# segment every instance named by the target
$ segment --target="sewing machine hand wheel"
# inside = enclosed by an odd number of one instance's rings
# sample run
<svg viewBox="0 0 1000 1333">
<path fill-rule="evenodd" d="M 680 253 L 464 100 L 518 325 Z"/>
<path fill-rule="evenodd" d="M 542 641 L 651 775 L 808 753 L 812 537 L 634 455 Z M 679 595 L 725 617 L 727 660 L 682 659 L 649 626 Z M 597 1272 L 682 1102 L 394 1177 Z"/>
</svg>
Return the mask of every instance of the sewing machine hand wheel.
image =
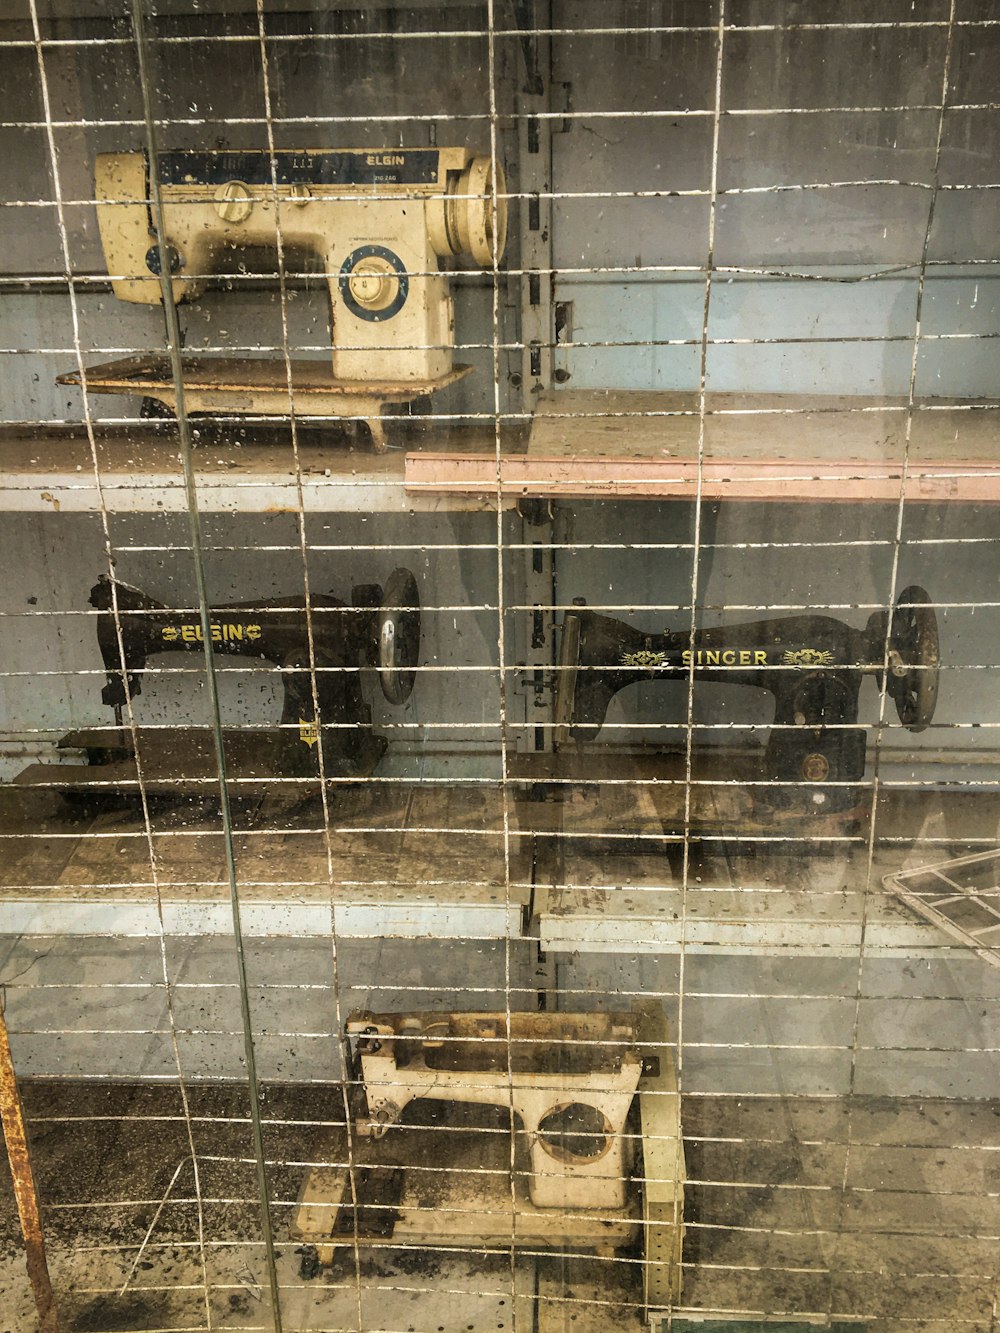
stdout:
<svg viewBox="0 0 1000 1333">
<path fill-rule="evenodd" d="M 901 591 L 893 609 L 889 637 L 889 665 L 887 689 L 895 704 L 900 721 L 913 732 L 924 730 L 930 723 L 935 709 L 938 685 L 939 651 L 937 620 L 928 594 L 923 588 L 913 585 Z"/>
<path fill-rule="evenodd" d="M 378 619 L 377 664 L 382 691 L 388 701 L 397 705 L 405 702 L 412 691 L 419 654 L 420 638 L 420 605 L 416 579 L 408 569 L 398 568 L 390 575 L 385 587 Z"/>
</svg>

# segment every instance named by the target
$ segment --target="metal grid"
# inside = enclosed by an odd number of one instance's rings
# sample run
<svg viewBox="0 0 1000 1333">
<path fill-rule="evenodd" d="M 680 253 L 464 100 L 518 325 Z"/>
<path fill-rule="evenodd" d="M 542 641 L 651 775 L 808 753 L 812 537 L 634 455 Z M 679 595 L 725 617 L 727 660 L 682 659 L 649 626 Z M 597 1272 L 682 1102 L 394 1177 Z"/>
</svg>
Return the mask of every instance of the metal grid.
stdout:
<svg viewBox="0 0 1000 1333">
<path fill-rule="evenodd" d="M 981 853 L 970 857 L 961 857 L 919 870 L 888 877 L 887 882 L 911 908 L 977 952 L 978 956 L 995 966 L 1000 966 L 1000 955 L 996 947 L 1000 934 L 1000 915 L 997 911 L 996 858 L 994 853 Z"/>
<path fill-rule="evenodd" d="M 4 789 L 1 965 L 58 1305 L 72 1327 L 103 1329 L 680 1329 L 701 1318 L 996 1332 L 996 971 L 896 906 L 881 877 L 996 843 L 993 664 L 995 232 L 996 52 L 1000 22 L 977 0 L 839 7 L 730 0 L 684 3 L 316 6 L 19 0 L 0 25 L 9 250 L 4 273 L 6 596 L 7 771 L 114 741 L 113 761 L 68 794 L 64 762 Z M 489 262 L 447 269 L 457 320 L 446 349 L 476 373 L 434 396 L 426 416 L 386 422 L 386 452 L 368 448 L 378 407 L 305 409 L 297 361 L 328 364 L 327 278 L 282 231 L 280 153 L 456 144 L 488 158 Z M 263 151 L 277 222 L 269 262 L 250 250 L 192 303 L 139 310 L 112 294 L 95 221 L 95 154 L 143 150 L 149 157 L 150 248 L 169 297 L 168 152 Z M 644 1075 L 619 1139 L 635 1157 L 623 1184 L 636 1235 L 599 1245 L 568 1203 L 529 1221 L 532 1136 L 515 1089 L 538 1049 L 511 1016 L 552 1019 L 551 1063 L 572 1095 L 581 1060 L 598 1067 L 616 1041 L 567 1036 L 568 1015 L 650 1012 L 666 1019 L 641 1035 Z M 492 1110 L 417 1099 L 384 1141 L 360 1135 L 358 1037 L 343 1041 L 352 1014 L 479 1014 L 473 1056 L 449 1036 L 427 1058 L 469 1058 L 452 1086 L 468 1093 L 491 1067 L 507 1088 Z M 839 622 L 832 651 L 794 634 L 780 648 L 829 653 L 860 713 L 820 702 L 823 770 L 773 770 L 768 738 L 803 736 L 806 714 L 772 726 L 770 694 L 793 689 L 789 662 L 697 661 L 742 623 L 820 616 Z M 414 693 L 398 711 L 378 701 L 371 668 L 327 651 L 352 584 L 383 585 L 400 565 L 416 572 L 424 627 Z M 340 1210 L 344 1243 L 317 1276 L 297 1252 L 312 1169 L 357 1196 L 401 1157 L 407 1193 Z M 191 357 L 274 367 L 279 411 L 209 406 L 194 398 Z M 915 585 L 927 584 L 941 634 L 940 700 L 931 728 L 912 740 L 895 719 L 892 666 L 908 625 L 914 695 L 939 665 Z M 121 604 L 131 582 L 181 616 L 196 651 L 144 667 L 141 698 L 127 672 L 129 636 L 156 612 Z M 137 396 L 95 393 L 101 363 L 153 352 L 165 366 L 174 421 L 140 415 Z M 295 612 L 304 627 L 299 658 L 259 664 L 223 652 L 227 607 L 235 624 Z M 581 716 L 581 682 L 619 681 L 621 650 L 665 655 L 664 622 L 684 660 L 667 686 L 649 661 L 597 716 Z M 120 725 L 97 700 L 110 676 L 94 642 L 109 623 L 124 692 Z M 34 1326 L 16 1248 L 0 1277 L 14 1328 Z M 373 772 L 329 768 L 358 734 L 388 741 Z M 341 680 L 360 681 L 366 713 L 331 722 L 324 700 Z M 572 625 L 610 635 L 611 657 L 568 656 Z M 589 1133 L 553 1130 L 553 1163 Z M 87 587 L 105 574 L 109 608 L 87 607 Z M 308 766 L 282 768 L 289 738 L 308 749 Z M 274 724 L 294 675 L 301 710 Z M 861 773 L 838 749 L 863 730 Z M 395 1235 L 372 1238 L 371 1223 L 398 1213 Z M 497 245 L 501 199 L 509 206 L 507 253 Z M 399 351 L 387 323 L 366 347 Z M 683 1222 L 682 1292 L 671 1287 Z"/>
</svg>

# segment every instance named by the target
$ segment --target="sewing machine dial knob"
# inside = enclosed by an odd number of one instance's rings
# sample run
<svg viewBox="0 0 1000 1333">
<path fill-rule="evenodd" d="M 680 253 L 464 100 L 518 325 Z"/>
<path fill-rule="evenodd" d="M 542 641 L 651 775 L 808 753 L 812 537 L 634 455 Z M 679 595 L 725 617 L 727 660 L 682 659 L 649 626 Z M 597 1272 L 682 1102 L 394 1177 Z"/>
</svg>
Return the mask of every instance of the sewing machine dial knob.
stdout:
<svg viewBox="0 0 1000 1333">
<path fill-rule="evenodd" d="M 398 279 L 392 267 L 384 260 L 377 257 L 373 257 L 361 262 L 349 277 L 350 292 L 358 304 L 372 310 L 383 310 L 392 303 L 398 290 Z"/>
<path fill-rule="evenodd" d="M 358 247 L 348 256 L 341 268 L 339 284 L 341 296 L 346 306 L 356 317 L 369 321 L 379 321 L 391 318 L 403 307 L 409 293 L 409 278 L 402 260 L 395 253 L 383 246 L 369 245 Z"/>
<path fill-rule="evenodd" d="M 238 180 L 231 180 L 220 186 L 214 196 L 217 215 L 224 221 L 237 224 L 246 221 L 253 209 L 252 193 L 249 186 Z"/>
<path fill-rule="evenodd" d="M 165 257 L 170 274 L 178 272 L 183 266 L 183 261 L 180 253 L 176 247 L 168 242 L 163 247 L 162 253 Z M 161 249 L 159 244 L 154 244 L 148 250 L 145 257 L 146 266 L 151 273 L 158 276 L 162 270 L 162 264 Z"/>
</svg>

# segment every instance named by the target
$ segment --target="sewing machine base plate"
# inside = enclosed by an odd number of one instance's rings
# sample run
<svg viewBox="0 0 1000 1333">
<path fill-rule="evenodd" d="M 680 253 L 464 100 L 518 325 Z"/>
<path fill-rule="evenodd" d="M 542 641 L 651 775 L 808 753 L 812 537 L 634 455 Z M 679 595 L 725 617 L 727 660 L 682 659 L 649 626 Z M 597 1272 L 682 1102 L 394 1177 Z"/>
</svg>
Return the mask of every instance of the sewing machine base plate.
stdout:
<svg viewBox="0 0 1000 1333">
<path fill-rule="evenodd" d="M 789 850 L 800 850 L 801 839 L 841 838 L 865 826 L 871 807 L 871 785 L 857 784 L 855 803 L 841 809 L 825 810 L 808 799 L 812 794 L 804 790 L 799 804 L 767 806 L 768 788 L 753 785 L 762 781 L 758 756 L 717 746 L 695 750 L 691 785 L 686 783 L 686 760 L 683 750 L 663 748 L 658 754 L 563 749 L 554 753 L 519 753 L 512 756 L 511 768 L 521 783 L 519 801 L 526 808 L 521 823 L 536 836 L 556 844 L 572 842 L 579 849 L 592 842 L 597 849 L 608 849 L 607 832 L 614 831 L 617 852 L 660 854 L 670 846 L 701 838 L 763 839 L 774 848 L 787 837 Z"/>
<path fill-rule="evenodd" d="M 571 1248 L 610 1254 L 639 1240 L 641 1214 L 637 1186 L 626 1206 L 619 1210 L 539 1207 L 529 1200 L 527 1159 L 516 1164 L 512 1182 L 507 1112 L 500 1108 L 423 1102 L 409 1108 L 406 1122 L 377 1142 L 354 1140 L 354 1161 L 359 1165 L 402 1170 L 403 1184 L 398 1203 L 382 1205 L 382 1211 L 393 1214 L 391 1227 L 377 1222 L 379 1208 L 358 1200 L 358 1242 L 363 1248 L 402 1249 L 414 1247 Z M 291 1240 L 316 1250 L 320 1266 L 333 1264 L 338 1249 L 355 1247 L 354 1211 L 349 1204 L 349 1174 L 345 1166 L 315 1167 L 306 1175 L 290 1227 Z M 347 1161 L 347 1138 L 340 1134 L 331 1145 L 330 1160 Z"/>
<path fill-rule="evenodd" d="M 81 796 L 104 797 L 136 797 L 140 790 L 139 770 L 125 734 L 110 729 L 70 732 L 59 741 L 61 751 L 86 751 L 88 764 L 33 764 L 17 775 L 13 781 L 20 787 L 43 787 Z M 251 796 L 273 790 L 277 784 L 303 791 L 320 785 L 316 746 L 299 745 L 294 730 L 253 730 L 226 728 L 222 731 L 227 763 L 227 774 L 233 793 Z M 163 729 L 137 728 L 136 736 L 142 769 L 142 787 L 149 795 L 211 795 L 218 790 L 218 773 L 212 732 L 206 728 Z M 385 741 L 371 732 L 351 732 L 351 749 L 332 756 L 329 745 L 324 758 L 326 778 L 361 779 L 371 775 L 385 751 Z M 289 746 L 296 763 L 293 771 L 288 761 Z"/>
<path fill-rule="evenodd" d="M 330 361 L 244 358 L 183 358 L 182 365 L 185 409 L 188 414 L 288 417 L 293 403 L 296 417 L 360 418 L 367 424 L 376 453 L 387 449 L 383 414 L 386 408 L 414 403 L 452 385 L 472 372 L 472 366 L 458 365 L 445 375 L 432 380 L 379 381 L 365 382 L 334 378 Z M 141 395 L 159 402 L 176 415 L 177 393 L 169 359 L 161 355 L 132 356 L 87 368 L 85 375 L 87 393 Z M 75 370 L 57 377 L 58 384 L 82 385 L 84 376 Z"/>
<path fill-rule="evenodd" d="M 634 1007 L 636 1049 L 643 1054 L 644 1068 L 625 1132 L 637 1136 L 641 1145 L 625 1189 L 625 1207 L 596 1209 L 532 1205 L 529 1194 L 531 1156 L 522 1130 L 511 1140 L 509 1109 L 501 1106 L 417 1098 L 406 1106 L 403 1117 L 378 1140 L 337 1130 L 330 1144 L 329 1166 L 313 1168 L 306 1176 L 290 1223 L 290 1239 L 302 1245 L 302 1277 L 313 1277 L 345 1248 L 352 1262 L 355 1244 L 366 1250 L 457 1248 L 507 1251 L 514 1248 L 614 1254 L 624 1250 L 643 1257 L 643 1304 L 649 1308 L 679 1301 L 681 1290 L 685 1173 L 679 1099 L 667 1024 L 661 1006 L 651 1001 Z"/>
</svg>

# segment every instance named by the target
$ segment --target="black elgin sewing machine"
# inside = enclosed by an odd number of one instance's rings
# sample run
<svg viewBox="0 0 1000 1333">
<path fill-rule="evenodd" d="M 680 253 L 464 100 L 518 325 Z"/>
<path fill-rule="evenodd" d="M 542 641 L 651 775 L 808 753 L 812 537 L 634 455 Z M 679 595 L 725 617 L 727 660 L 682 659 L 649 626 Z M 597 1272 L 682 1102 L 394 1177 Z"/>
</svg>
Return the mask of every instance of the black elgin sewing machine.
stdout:
<svg viewBox="0 0 1000 1333">
<path fill-rule="evenodd" d="M 862 631 L 831 617 L 808 614 L 705 629 L 648 634 L 621 621 L 583 609 L 568 611 L 563 620 L 556 718 L 557 736 L 581 742 L 593 740 L 603 725 L 612 697 L 626 686 L 644 680 L 728 682 L 767 689 L 775 697 L 775 713 L 754 803 L 759 810 L 807 809 L 813 813 L 844 811 L 858 806 L 865 769 L 866 727 L 858 725 L 860 685 L 866 674 L 891 697 L 902 724 L 916 733 L 930 724 L 936 701 L 939 656 L 936 618 L 926 591 L 913 585 L 900 593 L 893 610 L 873 613 Z"/>
<path fill-rule="evenodd" d="M 278 723 L 223 729 L 228 774 L 239 782 L 266 786 L 275 779 L 348 779 L 370 775 L 386 750 L 386 740 L 373 731 L 371 710 L 362 692 L 361 669 L 375 668 L 387 701 L 403 704 L 412 691 L 420 644 L 420 611 L 416 579 L 408 570 L 396 569 L 384 588 L 376 584 L 354 586 L 350 605 L 331 595 L 311 595 L 307 612 L 305 598 L 286 597 L 212 608 L 209 625 L 215 654 L 272 663 L 280 670 L 284 702 Z M 15 780 L 22 785 L 47 785 L 65 791 L 136 790 L 141 780 L 148 791 L 182 791 L 215 781 L 217 773 L 211 730 L 185 719 L 173 727 L 123 727 L 129 703 L 141 693 L 149 659 L 167 653 L 204 654 L 203 628 L 197 609 L 172 609 L 131 585 L 101 577 L 90 591 L 90 605 L 97 609 L 97 638 L 107 676 L 100 698 L 113 709 L 116 726 L 71 733 L 60 740 L 61 748 L 85 751 L 88 765 L 34 765 Z"/>
</svg>

